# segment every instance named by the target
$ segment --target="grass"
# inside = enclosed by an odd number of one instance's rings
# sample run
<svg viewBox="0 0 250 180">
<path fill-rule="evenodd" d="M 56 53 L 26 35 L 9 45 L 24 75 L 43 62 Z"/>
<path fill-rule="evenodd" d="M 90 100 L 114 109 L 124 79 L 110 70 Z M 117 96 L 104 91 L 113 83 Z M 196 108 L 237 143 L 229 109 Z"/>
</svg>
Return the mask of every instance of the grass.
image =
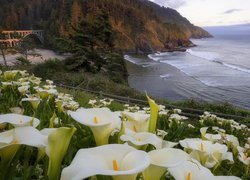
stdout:
<svg viewBox="0 0 250 180">
<path fill-rule="evenodd" d="M 77 87 L 88 90 L 97 91 L 101 91 L 105 93 L 112 94 L 125 97 L 129 97 L 142 100 L 146 100 L 144 93 L 141 93 L 130 87 L 129 87 L 128 83 L 118 83 L 113 81 L 106 73 L 102 72 L 95 74 L 82 71 L 75 72 L 69 71 L 65 68 L 63 61 L 61 61 L 54 59 L 56 60 L 49 60 L 44 63 L 36 65 L 31 65 L 11 67 L 11 69 L 18 69 L 22 70 L 26 69 L 30 73 L 43 78 L 43 80 L 49 79 L 53 80 L 56 84 L 64 84 L 70 86 Z M 193 100 L 194 99 L 176 102 L 172 102 L 167 100 L 154 98 L 155 100 L 161 104 L 172 105 L 179 107 L 187 108 L 196 109 L 218 113 L 228 114 L 237 116 L 241 116 L 245 117 L 244 122 L 250 125 L 250 112 L 249 110 L 236 107 L 227 103 L 208 103 L 203 101 Z M 75 98 L 84 106 L 89 98 L 81 98 L 86 96 L 90 98 L 96 95 L 94 95 L 77 92 L 71 90 L 70 93 L 78 93 Z M 190 113 L 189 110 L 185 112 Z"/>
<path fill-rule="evenodd" d="M 4 84 L 0 84 L 1 91 L 0 98 L 0 113 L 8 113 L 11 107 L 15 107 L 19 106 L 24 109 L 24 114 L 40 119 L 38 130 L 50 127 L 72 127 L 76 128 L 76 131 L 72 138 L 66 154 L 59 168 L 60 173 L 62 168 L 68 166 L 71 162 L 78 150 L 84 148 L 95 147 L 95 140 L 90 128 L 72 119 L 65 110 L 76 110 L 68 107 L 63 110 L 60 107 L 57 103 L 59 96 L 55 95 L 45 97 L 38 92 L 34 91 L 34 87 L 37 87 L 37 84 L 33 84 L 32 79 L 28 78 L 27 82 L 32 82 L 29 93 L 38 95 L 41 99 L 40 103 L 36 108 L 32 107 L 30 103 L 20 103 L 22 98 L 25 97 L 25 93 L 19 92 L 18 87 L 21 85 L 14 84 L 10 86 L 4 86 Z M 200 128 L 205 127 L 215 127 L 222 128 L 228 134 L 238 137 L 239 143 L 242 147 L 246 143 L 250 132 L 248 128 L 242 128 L 240 129 L 234 128 L 232 122 L 220 118 L 209 116 L 210 115 L 196 118 L 196 121 L 186 120 L 171 119 L 171 115 L 177 113 L 174 111 L 165 111 L 167 114 L 156 117 L 157 121 L 157 129 L 163 130 L 167 132 L 166 136 L 164 138 L 165 140 L 177 142 L 186 138 L 200 138 Z M 37 152 L 34 148 L 30 147 L 22 146 L 15 158 L 11 159 L 11 166 L 6 168 L 4 162 L 0 169 L 10 177 L 9 179 L 37 179 L 41 177 L 40 179 L 47 179 L 47 165 L 50 158 L 46 156 L 39 161 L 38 164 L 34 164 L 36 158 Z M 248 167 L 243 164 L 238 158 L 238 153 L 233 154 L 235 162 L 233 164 L 223 161 L 221 165 L 215 169 L 212 170 L 215 175 L 235 175 L 244 179 L 248 178 Z M 88 103 L 90 99 L 102 102 L 101 100 L 95 97 L 95 95 L 83 91 L 61 88 L 57 88 L 58 92 L 68 93 L 74 96 L 75 100 L 79 103 L 81 107 L 91 107 Z M 123 111 L 126 105 L 114 101 L 106 107 L 114 111 Z M 17 75 L 12 80 L 10 75 L 0 76 L 1 81 L 18 81 L 21 75 Z M 109 138 L 109 143 L 118 143 L 118 135 L 117 133 L 113 136 Z M 64 138 L 59 138 L 57 139 L 60 144 L 64 144 Z M 229 151 L 235 152 L 232 146 L 224 143 L 223 144 L 228 145 Z M 50 82 L 43 82 L 38 86 L 41 87 Z M 210 128 L 208 133 L 218 133 Z M 5 130 L 12 129 L 12 126 L 6 126 Z M 150 151 L 154 148 L 150 146 L 145 151 Z M 58 122 L 55 124 L 54 117 L 58 117 Z M 97 179 L 106 179 L 106 177 L 101 176 Z M 189 127 L 190 122 L 194 127 Z M 180 145 L 176 148 L 183 149 Z M 64 100 L 65 104 L 68 100 Z M 39 173 L 36 172 L 40 169 Z M 53 153 L 54 156 L 57 153 Z M 168 177 L 163 179 L 169 179 Z M 203 121 L 198 121 L 200 119 Z"/>
</svg>

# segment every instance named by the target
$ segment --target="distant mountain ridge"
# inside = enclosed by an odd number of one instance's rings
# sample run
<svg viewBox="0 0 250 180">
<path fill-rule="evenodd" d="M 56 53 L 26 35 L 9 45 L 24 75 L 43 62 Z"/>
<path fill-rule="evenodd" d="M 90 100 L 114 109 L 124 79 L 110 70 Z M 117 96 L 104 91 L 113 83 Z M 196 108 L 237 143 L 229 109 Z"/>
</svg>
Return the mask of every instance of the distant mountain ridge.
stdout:
<svg viewBox="0 0 250 180">
<path fill-rule="evenodd" d="M 211 35 L 204 30 L 191 24 L 187 19 L 183 17 L 174 9 L 162 7 L 148 0 L 0 0 L 1 5 L 0 10 L 0 28 L 5 29 L 44 29 L 46 32 L 46 38 L 49 41 L 55 37 L 67 36 L 71 31 L 71 25 L 76 26 L 79 20 L 84 18 L 90 21 L 101 11 L 108 12 L 111 24 L 115 33 L 115 48 L 127 51 L 147 52 L 167 50 L 175 50 L 181 47 L 188 47 L 193 45 L 189 38 L 195 38 L 210 37 Z"/>
<path fill-rule="evenodd" d="M 196 38 L 211 37 L 211 35 L 205 30 L 200 27 L 196 26 L 193 25 L 188 19 L 184 17 L 177 11 L 168 7 L 161 6 L 157 4 L 147 0 L 140 0 L 143 1 L 146 3 L 150 4 L 150 5 L 154 10 L 158 17 L 164 22 L 172 24 L 176 24 L 181 27 L 183 31 L 184 31 L 188 38 Z"/>
</svg>

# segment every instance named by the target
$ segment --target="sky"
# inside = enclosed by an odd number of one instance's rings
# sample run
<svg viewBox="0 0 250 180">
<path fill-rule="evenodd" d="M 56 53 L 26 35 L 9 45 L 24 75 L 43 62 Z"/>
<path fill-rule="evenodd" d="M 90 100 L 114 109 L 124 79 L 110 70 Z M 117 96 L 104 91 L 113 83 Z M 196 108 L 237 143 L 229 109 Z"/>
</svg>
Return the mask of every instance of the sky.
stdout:
<svg viewBox="0 0 250 180">
<path fill-rule="evenodd" d="M 198 26 L 222 26 L 226 25 L 245 24 L 250 23 L 250 0 L 150 0 L 156 3 L 166 7 L 170 7 L 177 10 L 180 14 L 188 19 L 192 23 Z"/>
</svg>

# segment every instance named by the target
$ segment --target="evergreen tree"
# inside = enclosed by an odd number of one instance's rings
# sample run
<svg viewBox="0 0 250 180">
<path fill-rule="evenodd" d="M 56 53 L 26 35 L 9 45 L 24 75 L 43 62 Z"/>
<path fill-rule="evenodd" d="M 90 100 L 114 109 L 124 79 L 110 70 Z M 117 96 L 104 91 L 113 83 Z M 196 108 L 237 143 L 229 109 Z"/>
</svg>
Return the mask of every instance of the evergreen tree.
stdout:
<svg viewBox="0 0 250 180">
<path fill-rule="evenodd" d="M 113 45 L 113 32 L 112 27 L 110 24 L 108 14 L 101 12 L 95 19 L 91 19 L 86 18 L 82 19 L 76 27 L 72 26 L 73 32 L 68 39 L 60 39 L 58 44 L 61 49 L 73 53 L 74 56 L 66 61 L 66 63 L 71 70 L 77 70 L 82 67 L 88 71 L 96 72 L 95 71 L 99 72 L 104 64 L 106 63 L 105 55 L 112 51 Z"/>
<path fill-rule="evenodd" d="M 34 49 L 35 48 L 35 44 L 31 38 L 25 38 L 20 41 L 20 45 L 16 47 L 17 51 L 23 55 L 26 61 L 27 60 L 28 62 L 28 52 Z"/>
</svg>

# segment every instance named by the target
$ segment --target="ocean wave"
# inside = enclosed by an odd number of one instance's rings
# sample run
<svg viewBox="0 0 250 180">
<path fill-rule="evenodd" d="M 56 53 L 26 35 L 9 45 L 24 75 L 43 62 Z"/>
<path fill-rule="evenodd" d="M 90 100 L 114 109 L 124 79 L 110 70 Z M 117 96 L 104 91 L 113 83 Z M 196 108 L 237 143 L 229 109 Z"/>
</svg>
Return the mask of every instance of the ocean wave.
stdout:
<svg viewBox="0 0 250 180">
<path fill-rule="evenodd" d="M 220 57 L 217 53 L 210 52 L 198 51 L 193 51 L 192 49 L 188 49 L 186 52 L 191 55 L 194 56 L 204 59 L 211 61 L 214 61 Z"/>
<path fill-rule="evenodd" d="M 164 74 L 159 76 L 162 78 L 167 78 L 172 76 L 169 74 Z"/>
<path fill-rule="evenodd" d="M 223 62 L 222 63 L 223 65 L 229 67 L 229 68 L 244 72 L 249 73 L 250 75 L 250 69 L 237 66 L 237 65 L 230 64 Z"/>
<path fill-rule="evenodd" d="M 148 56 L 148 58 L 155 61 L 160 61 L 162 59 L 162 56 L 160 56 L 160 54 L 159 55 L 158 54 L 150 54 Z M 167 56 L 165 55 L 165 56 Z M 163 57 L 165 57 L 163 56 Z"/>
<path fill-rule="evenodd" d="M 184 53 L 182 52 L 158 52 L 160 53 L 150 54 L 149 53 L 148 58 L 155 61 L 160 61 L 166 59 L 166 57 L 170 58 L 172 57 L 176 57 Z"/>
<path fill-rule="evenodd" d="M 124 59 L 134 64 L 138 64 L 137 63 L 133 58 L 128 55 L 124 55 Z"/>
<path fill-rule="evenodd" d="M 146 63 L 148 64 L 142 63 L 144 64 L 139 64 L 143 66 L 141 67 L 147 68 L 145 67 L 150 67 L 160 64 L 158 63 Z"/>
<path fill-rule="evenodd" d="M 238 66 L 239 65 L 230 64 L 219 60 L 220 56 L 218 54 L 211 52 L 195 51 L 194 51 L 190 49 L 189 48 L 186 52 L 193 56 L 199 57 L 203 59 L 211 61 L 225 66 L 232 69 L 240 71 L 247 73 L 250 73 L 250 69 Z"/>
</svg>

